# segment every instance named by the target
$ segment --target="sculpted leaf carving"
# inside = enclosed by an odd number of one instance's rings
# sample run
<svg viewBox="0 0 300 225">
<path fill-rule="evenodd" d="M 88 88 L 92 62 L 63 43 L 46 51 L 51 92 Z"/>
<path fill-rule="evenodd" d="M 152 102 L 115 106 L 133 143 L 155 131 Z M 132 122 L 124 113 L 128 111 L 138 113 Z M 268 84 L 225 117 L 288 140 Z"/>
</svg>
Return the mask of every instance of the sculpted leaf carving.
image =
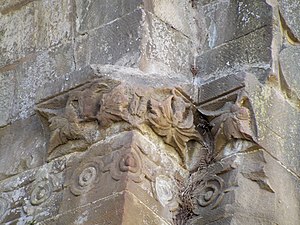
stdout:
<svg viewBox="0 0 300 225">
<path fill-rule="evenodd" d="M 209 111 L 201 109 L 200 108 L 200 112 L 207 116 L 212 118 L 210 121 L 211 133 L 214 137 L 214 150 L 215 156 L 222 152 L 227 144 L 233 142 L 240 139 L 249 141 L 256 144 L 254 132 L 253 133 L 252 124 L 251 125 L 252 120 L 249 108 L 246 107 L 247 97 L 240 93 L 237 98 L 236 102 L 228 102 L 221 108 L 217 110 L 213 111 Z"/>
<path fill-rule="evenodd" d="M 97 116 L 99 111 L 101 99 L 104 97 L 102 96 L 120 83 L 108 80 L 105 82 L 90 82 L 73 90 L 68 93 L 61 95 L 40 104 L 36 108 L 40 114 L 48 120 L 50 134 L 50 138 L 48 146 L 48 160 L 73 151 L 81 151 L 87 148 L 92 143 L 96 142 L 99 126 Z"/>
<path fill-rule="evenodd" d="M 115 81 L 101 79 L 89 82 L 61 96 L 56 97 L 38 105 L 37 110 L 47 119 L 49 124 L 50 138 L 48 148 L 49 155 L 48 160 L 73 151 L 83 151 L 93 143 L 105 138 L 105 133 L 112 125 L 121 122 L 127 124 L 125 129 L 121 124 L 118 132 L 128 129 L 137 129 L 143 132 L 143 126 L 149 126 L 159 136 L 161 136 L 165 143 L 174 147 L 184 162 L 187 154 L 187 143 L 192 140 L 197 142 L 204 146 L 203 139 L 196 127 L 194 117 L 195 109 L 192 104 L 180 91 L 175 88 L 154 88 L 141 86 L 137 87 L 123 84 Z"/>
<path fill-rule="evenodd" d="M 179 150 L 179 153 L 183 158 L 185 154 L 186 144 L 189 140 L 202 140 L 200 135 L 195 128 L 192 109 L 191 104 L 187 102 L 179 95 L 177 89 L 171 90 L 171 95 L 162 101 L 157 101 L 154 99 L 150 99 L 148 102 L 148 120 L 152 128 L 158 135 L 162 136 L 166 143 L 171 145 Z"/>
</svg>

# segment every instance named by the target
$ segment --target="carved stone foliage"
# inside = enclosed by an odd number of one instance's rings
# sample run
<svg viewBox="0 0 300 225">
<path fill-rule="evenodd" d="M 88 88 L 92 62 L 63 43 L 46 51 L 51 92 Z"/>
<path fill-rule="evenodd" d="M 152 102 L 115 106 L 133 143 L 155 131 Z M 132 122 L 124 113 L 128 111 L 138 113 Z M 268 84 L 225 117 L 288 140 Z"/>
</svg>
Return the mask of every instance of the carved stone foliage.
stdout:
<svg viewBox="0 0 300 225">
<path fill-rule="evenodd" d="M 251 115 L 251 105 L 248 98 L 246 96 L 242 90 L 237 96 L 235 102 L 230 101 L 225 103 L 222 107 L 213 111 L 202 109 L 200 106 L 199 111 L 210 118 L 211 134 L 213 135 L 214 145 L 214 158 L 218 157 L 223 154 L 224 149 L 230 145 L 235 149 L 234 144 L 239 140 L 244 140 L 250 143 L 256 144 L 255 137 L 253 115 Z M 244 150 L 250 146 L 246 146 Z"/>
<path fill-rule="evenodd" d="M 48 120 L 50 134 L 50 138 L 48 146 L 49 159 L 75 151 L 82 151 L 92 144 L 102 139 L 115 129 L 119 132 L 123 130 L 133 129 L 137 129 L 144 132 L 145 126 L 152 129 L 154 133 L 161 137 L 165 143 L 173 147 L 184 162 L 185 161 L 187 152 L 187 143 L 194 140 L 204 146 L 205 142 L 203 137 L 195 125 L 194 115 L 196 111 L 191 102 L 176 88 L 155 88 L 139 86 L 139 87 L 127 85 L 114 81 L 101 79 L 89 82 L 67 93 L 49 100 L 38 105 L 37 109 L 40 114 Z M 127 163 L 132 159 L 127 159 Z"/>
<path fill-rule="evenodd" d="M 187 102 L 177 90 L 173 89 L 167 98 L 161 101 L 157 101 L 154 99 L 150 99 L 148 102 L 148 120 L 150 125 L 157 134 L 163 137 L 164 141 L 178 149 L 181 156 L 184 157 L 185 153 L 186 143 L 190 140 L 201 140 L 201 136 L 195 128 L 192 107 L 191 103 Z"/>
</svg>

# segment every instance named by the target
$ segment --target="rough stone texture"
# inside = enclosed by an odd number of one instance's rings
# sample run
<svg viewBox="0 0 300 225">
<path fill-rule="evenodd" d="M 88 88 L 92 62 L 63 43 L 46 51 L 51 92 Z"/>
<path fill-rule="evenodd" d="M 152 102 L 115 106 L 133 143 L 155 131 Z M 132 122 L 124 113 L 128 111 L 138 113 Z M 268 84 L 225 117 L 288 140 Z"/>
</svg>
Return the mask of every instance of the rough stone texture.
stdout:
<svg viewBox="0 0 300 225">
<path fill-rule="evenodd" d="M 59 207 L 57 207 L 60 203 L 62 199 L 62 194 L 61 190 L 64 179 L 65 159 L 59 159 L 47 164 L 46 164 L 38 168 L 26 171 L 6 180 L 0 184 L 1 196 L 1 208 L 0 221 L 4 224 L 28 224 L 46 219 L 58 213 Z"/>
<path fill-rule="evenodd" d="M 1 91 L 0 94 L 1 105 L 0 112 L 0 127 L 6 125 L 9 121 L 9 117 L 10 117 L 13 106 L 14 96 L 15 87 L 13 79 L 13 76 L 8 72 L 0 74 L 1 77 L 0 78 L 1 81 L 0 86 Z"/>
<path fill-rule="evenodd" d="M 264 81 L 271 67 L 270 63 L 271 59 L 271 54 L 270 45 L 272 38 L 271 27 L 267 26 L 250 33 L 251 34 L 246 35 L 225 44 L 217 47 L 202 54 L 197 58 L 197 66 L 199 69 L 197 76 L 203 79 L 207 79 L 213 77 L 219 77 L 223 74 L 227 74 L 232 73 L 238 71 L 247 71 L 252 72 L 257 75 L 258 79 Z"/>
<path fill-rule="evenodd" d="M 278 0 L 279 8 L 280 12 L 284 18 L 288 26 L 291 30 L 292 34 L 298 39 L 300 38 L 300 25 L 299 27 L 300 21 L 299 15 L 300 13 L 300 3 L 299 1 L 291 0 Z"/>
<path fill-rule="evenodd" d="M 206 25 L 208 32 L 208 36 L 206 44 L 206 48 L 210 49 L 230 41 L 241 37 L 261 28 L 265 26 L 270 26 L 272 23 L 272 13 L 271 8 L 265 1 L 257 0 L 245 0 L 241 1 L 211 1 L 211 3 L 199 1 L 199 8 L 203 10 L 205 15 L 206 21 Z"/>
<path fill-rule="evenodd" d="M 271 154 L 278 159 L 288 168 L 300 175 L 299 166 L 299 151 L 296 150 L 299 142 L 298 136 L 299 130 L 298 120 L 299 114 L 298 109 L 293 107 L 278 91 L 268 87 L 264 87 L 257 90 L 256 94 L 253 94 L 253 107 L 255 112 L 258 129 L 258 137 L 260 141 Z"/>
<path fill-rule="evenodd" d="M 298 100 L 299 98 L 299 91 L 300 83 L 298 75 L 300 67 L 299 65 L 300 59 L 300 47 L 298 46 L 289 46 L 281 51 L 279 57 L 280 57 L 281 75 L 280 79 L 282 83 L 282 87 L 287 93 L 289 98 L 295 98 L 292 100 Z"/>
<path fill-rule="evenodd" d="M 116 0 L 109 1 L 85 0 L 2 0 L 0 7 L 0 224 L 238 224 L 298 224 L 300 220 L 299 208 L 300 172 L 298 143 L 299 123 L 299 45 L 300 41 L 299 18 L 300 5 L 298 0 Z"/>
<path fill-rule="evenodd" d="M 44 164 L 46 159 L 46 150 L 45 135 L 40 122 L 36 115 L 23 121 L 19 121 L 0 129 L 0 146 L 1 150 L 0 155 L 0 180 L 17 174 L 26 170 L 40 166 Z M 8 159 L 15 159 L 12 161 L 6 159 Z M 29 136 L 28 131 L 31 131 Z"/>
<path fill-rule="evenodd" d="M 191 49 L 192 45 L 191 40 L 179 32 L 168 25 L 162 22 L 154 15 L 150 13 L 146 13 L 145 17 L 145 21 L 149 21 L 149 24 L 145 24 L 145 36 L 144 45 L 142 45 L 142 52 L 143 52 L 141 61 L 142 65 L 141 66 L 142 70 L 152 73 L 157 72 L 157 68 L 163 71 L 170 73 L 174 72 L 188 74 L 190 70 L 192 59 L 192 54 Z"/>
<path fill-rule="evenodd" d="M 140 52 L 139 48 L 141 39 L 140 34 L 140 25 L 142 17 L 142 11 L 138 9 L 122 17 L 117 19 L 106 25 L 97 29 L 90 31 L 86 34 L 82 35 L 77 38 L 78 42 L 76 44 L 76 55 L 77 67 L 81 67 L 92 63 L 115 64 L 126 66 L 136 66 L 137 63 L 140 56 Z"/>
<path fill-rule="evenodd" d="M 123 17 L 135 10 L 143 4 L 143 1 L 139 0 L 128 1 L 124 0 L 104 1 L 93 1 L 75 0 L 77 16 L 76 20 L 77 30 L 80 34 L 87 32 L 92 29 L 95 29 L 112 21 Z"/>
<path fill-rule="evenodd" d="M 71 0 L 39 1 L 26 1 L 22 0 L 14 1 L 9 1 L 5 1 L 5 3 L 1 3 L 0 10 L 1 15 L 0 26 L 0 50 L 1 48 L 0 65 L 1 67 L 7 64 L 10 64 L 25 57 L 30 53 L 47 49 L 52 46 L 65 43 L 71 40 L 72 36 L 72 22 L 70 17 L 71 9 Z"/>
</svg>

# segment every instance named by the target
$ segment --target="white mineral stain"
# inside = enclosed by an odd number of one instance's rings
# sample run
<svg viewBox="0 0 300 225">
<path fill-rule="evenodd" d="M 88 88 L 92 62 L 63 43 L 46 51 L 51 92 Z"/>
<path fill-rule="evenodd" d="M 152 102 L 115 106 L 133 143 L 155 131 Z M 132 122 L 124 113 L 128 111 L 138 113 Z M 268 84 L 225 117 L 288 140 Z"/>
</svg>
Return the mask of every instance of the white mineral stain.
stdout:
<svg viewBox="0 0 300 225">
<path fill-rule="evenodd" d="M 83 215 L 80 215 L 74 223 L 74 224 L 78 225 L 82 224 L 86 224 L 85 223 L 88 219 L 88 211 L 86 211 L 81 214 Z"/>
</svg>

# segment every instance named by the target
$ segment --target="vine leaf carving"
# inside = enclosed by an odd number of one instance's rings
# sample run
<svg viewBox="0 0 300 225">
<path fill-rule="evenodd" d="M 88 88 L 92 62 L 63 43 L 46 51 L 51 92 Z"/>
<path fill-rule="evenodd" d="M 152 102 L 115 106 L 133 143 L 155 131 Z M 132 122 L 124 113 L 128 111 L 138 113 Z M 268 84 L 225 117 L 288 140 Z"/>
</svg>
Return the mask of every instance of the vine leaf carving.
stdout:
<svg viewBox="0 0 300 225">
<path fill-rule="evenodd" d="M 152 129 L 159 135 L 163 137 L 164 141 L 179 150 L 179 154 L 183 157 L 185 156 L 186 144 L 189 140 L 201 140 L 201 136 L 197 131 L 194 126 L 193 113 L 191 108 L 191 104 L 185 102 L 183 98 L 179 97 L 174 88 L 172 94 L 162 101 L 158 101 L 154 99 L 150 99 L 147 106 L 148 110 L 148 120 Z"/>
<path fill-rule="evenodd" d="M 110 126 L 113 122 L 116 122 L 124 120 L 127 121 L 129 116 L 128 109 L 129 103 L 127 94 L 125 93 L 126 89 L 123 85 L 120 85 L 112 90 L 112 91 L 106 94 L 104 94 L 102 100 L 100 104 L 100 109 L 97 115 L 97 118 L 101 126 L 106 127 Z"/>
</svg>

